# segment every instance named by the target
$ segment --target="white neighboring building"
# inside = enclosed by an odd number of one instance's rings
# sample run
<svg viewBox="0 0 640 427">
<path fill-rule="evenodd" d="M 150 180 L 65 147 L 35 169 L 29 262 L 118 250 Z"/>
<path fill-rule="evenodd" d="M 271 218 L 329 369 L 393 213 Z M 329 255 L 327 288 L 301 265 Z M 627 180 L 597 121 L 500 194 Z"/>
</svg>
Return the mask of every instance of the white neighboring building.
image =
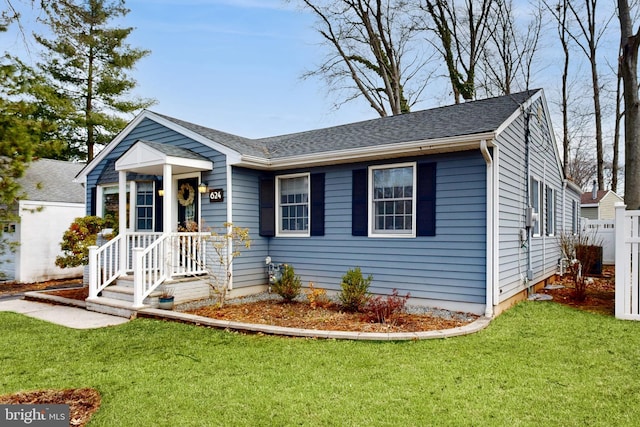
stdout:
<svg viewBox="0 0 640 427">
<path fill-rule="evenodd" d="M 18 201 L 19 223 L 3 224 L 4 236 L 20 243 L 15 252 L 7 254 L 0 265 L 0 270 L 6 277 L 2 280 L 11 280 L 23 283 L 37 282 L 58 279 L 82 277 L 83 267 L 61 269 L 55 265 L 55 257 L 62 254 L 60 247 L 63 235 L 75 218 L 85 216 L 85 196 L 83 186 L 73 182 L 74 177 L 83 168 L 85 164 L 47 159 L 38 159 L 30 164 L 23 177 L 19 179 L 22 193 L 27 196 Z"/>
</svg>

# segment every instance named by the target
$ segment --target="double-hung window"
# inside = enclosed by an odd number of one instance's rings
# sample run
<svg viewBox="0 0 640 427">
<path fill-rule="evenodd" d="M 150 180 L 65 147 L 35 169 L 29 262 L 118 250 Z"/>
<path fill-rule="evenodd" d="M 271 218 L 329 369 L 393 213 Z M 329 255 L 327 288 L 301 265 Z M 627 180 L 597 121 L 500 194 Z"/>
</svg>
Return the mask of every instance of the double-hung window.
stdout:
<svg viewBox="0 0 640 427">
<path fill-rule="evenodd" d="M 537 215 L 537 221 L 534 221 L 533 228 L 533 236 L 540 236 L 540 224 L 543 219 L 542 212 L 542 190 L 541 192 L 542 183 L 534 178 L 531 178 L 530 183 L 531 184 L 530 188 L 531 206 Z"/>
<path fill-rule="evenodd" d="M 303 174 L 287 175 L 277 177 L 276 184 L 276 197 L 278 202 L 277 213 L 277 220 L 278 235 L 300 236 L 305 237 L 309 236 L 310 200 L 310 177 L 308 173 Z"/>
<path fill-rule="evenodd" d="M 416 226 L 416 199 L 415 195 L 416 181 L 416 163 L 404 163 L 394 165 L 376 166 L 369 169 L 370 177 L 369 181 L 370 185 L 369 195 L 370 199 L 370 225 L 371 235 L 383 237 L 393 236 L 414 237 Z"/>
<path fill-rule="evenodd" d="M 154 187 L 152 182 L 138 182 L 136 186 L 136 231 L 149 231 L 153 230 L 153 215 Z"/>
<path fill-rule="evenodd" d="M 546 236 L 553 236 L 555 233 L 555 206 L 556 208 L 555 191 L 550 187 L 546 185 L 546 217 L 545 221 L 546 227 Z"/>
</svg>

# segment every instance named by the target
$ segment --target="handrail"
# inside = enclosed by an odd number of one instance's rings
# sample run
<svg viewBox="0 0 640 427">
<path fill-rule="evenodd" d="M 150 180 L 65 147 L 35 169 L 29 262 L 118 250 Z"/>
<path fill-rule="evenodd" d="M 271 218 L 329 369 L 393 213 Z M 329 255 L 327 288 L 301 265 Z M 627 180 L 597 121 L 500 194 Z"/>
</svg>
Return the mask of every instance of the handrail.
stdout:
<svg viewBox="0 0 640 427">
<path fill-rule="evenodd" d="M 134 307 L 142 307 L 144 299 L 148 296 L 161 284 L 168 278 L 167 271 L 167 261 L 169 253 L 167 241 L 170 241 L 171 234 L 167 233 L 158 238 L 145 248 L 137 247 L 133 248 L 134 295 Z"/>
<path fill-rule="evenodd" d="M 207 273 L 206 252 L 206 237 L 211 235 L 207 233 L 189 232 L 191 233 L 179 232 L 175 233 L 166 233 L 152 242 L 145 248 L 133 248 L 134 296 L 134 307 L 142 307 L 144 299 L 157 289 L 164 281 L 177 276 L 191 276 Z"/>
<path fill-rule="evenodd" d="M 97 297 L 99 293 L 121 275 L 122 271 L 120 264 L 120 240 L 123 238 L 122 235 L 118 235 L 100 247 L 94 246 L 89 246 L 89 297 L 93 298 Z"/>
</svg>

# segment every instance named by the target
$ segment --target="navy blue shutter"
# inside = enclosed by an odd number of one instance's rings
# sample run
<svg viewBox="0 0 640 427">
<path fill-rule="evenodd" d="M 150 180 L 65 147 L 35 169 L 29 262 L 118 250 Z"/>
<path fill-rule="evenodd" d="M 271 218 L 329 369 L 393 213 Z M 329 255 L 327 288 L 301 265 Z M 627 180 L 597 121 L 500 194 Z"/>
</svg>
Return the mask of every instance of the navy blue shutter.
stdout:
<svg viewBox="0 0 640 427">
<path fill-rule="evenodd" d="M 352 236 L 368 236 L 367 202 L 367 169 L 352 170 Z"/>
<path fill-rule="evenodd" d="M 436 236 L 436 163 L 419 163 L 417 167 L 417 236 Z"/>
<path fill-rule="evenodd" d="M 260 212 L 259 225 L 259 235 L 263 237 L 271 237 L 275 236 L 275 181 L 273 177 L 265 177 L 260 179 L 259 196 L 259 208 Z"/>
<path fill-rule="evenodd" d="M 310 190 L 311 194 L 311 225 L 310 236 L 324 236 L 325 232 L 325 173 L 318 173 L 316 174 L 311 174 L 311 186 Z"/>
<path fill-rule="evenodd" d="M 95 216 L 97 212 L 97 205 L 96 207 L 97 200 L 97 196 L 96 198 L 97 192 L 97 187 L 93 186 L 95 187 L 91 187 L 90 192 L 90 200 L 88 201 L 90 208 L 90 214 L 91 216 Z"/>
</svg>

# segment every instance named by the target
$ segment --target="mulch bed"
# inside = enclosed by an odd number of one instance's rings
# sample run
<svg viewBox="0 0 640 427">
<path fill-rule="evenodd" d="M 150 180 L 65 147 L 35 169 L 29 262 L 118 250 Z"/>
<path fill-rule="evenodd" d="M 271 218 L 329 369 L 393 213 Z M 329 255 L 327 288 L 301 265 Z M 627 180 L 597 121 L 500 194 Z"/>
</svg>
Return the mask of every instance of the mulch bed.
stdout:
<svg viewBox="0 0 640 427">
<path fill-rule="evenodd" d="M 27 283 L 5 282 L 0 283 L 0 296 L 6 295 L 10 295 L 32 291 L 39 291 L 63 287 L 82 286 L 82 278 L 76 279 L 64 279 L 33 283 Z"/>
<path fill-rule="evenodd" d="M 47 390 L 29 391 L 3 395 L 0 396 L 0 404 L 64 404 L 69 405 L 70 410 L 70 414 L 69 426 L 85 426 L 89 421 L 91 417 L 100 407 L 101 399 L 99 392 L 92 388 L 81 388 L 79 389 Z"/>
<path fill-rule="evenodd" d="M 575 296 L 575 288 L 572 280 L 567 274 L 554 284 L 564 285 L 565 289 L 543 290 L 541 292 L 553 296 L 553 301 L 589 312 L 613 316 L 615 313 L 615 266 L 604 266 L 600 276 L 590 276 L 593 282 L 586 285 L 586 298 L 582 301 L 577 300 Z"/>
<path fill-rule="evenodd" d="M 346 312 L 340 309 L 339 305 L 328 303 L 315 309 L 305 302 L 294 302 L 288 303 L 278 300 L 270 300 L 242 304 L 226 305 L 221 308 L 210 306 L 188 311 L 193 314 L 216 319 L 258 324 L 264 324 L 285 327 L 320 330 L 369 332 L 415 332 L 448 329 L 465 325 L 477 319 L 477 316 L 466 313 L 462 316 L 455 316 L 451 319 L 437 316 L 400 313 L 392 316 L 386 323 L 377 323 L 370 314 Z"/>
</svg>

